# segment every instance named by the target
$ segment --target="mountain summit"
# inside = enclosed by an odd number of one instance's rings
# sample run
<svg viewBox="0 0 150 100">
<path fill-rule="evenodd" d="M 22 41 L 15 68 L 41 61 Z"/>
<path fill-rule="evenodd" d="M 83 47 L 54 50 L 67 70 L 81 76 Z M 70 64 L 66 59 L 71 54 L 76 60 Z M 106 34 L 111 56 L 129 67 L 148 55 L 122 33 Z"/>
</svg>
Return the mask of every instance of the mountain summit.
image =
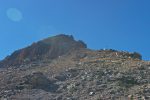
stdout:
<svg viewBox="0 0 150 100">
<path fill-rule="evenodd" d="M 24 63 L 27 63 L 39 60 L 46 59 L 54 59 L 60 56 L 68 53 L 74 50 L 83 48 L 87 48 L 86 44 L 80 40 L 78 41 L 74 40 L 73 36 L 71 35 L 67 35 L 62 34 L 42 40 L 36 43 L 33 43 L 32 45 L 22 49 L 16 51 L 11 55 L 7 57 L 2 61 L 0 63 L 0 67 L 4 67 L 17 66 Z"/>
</svg>

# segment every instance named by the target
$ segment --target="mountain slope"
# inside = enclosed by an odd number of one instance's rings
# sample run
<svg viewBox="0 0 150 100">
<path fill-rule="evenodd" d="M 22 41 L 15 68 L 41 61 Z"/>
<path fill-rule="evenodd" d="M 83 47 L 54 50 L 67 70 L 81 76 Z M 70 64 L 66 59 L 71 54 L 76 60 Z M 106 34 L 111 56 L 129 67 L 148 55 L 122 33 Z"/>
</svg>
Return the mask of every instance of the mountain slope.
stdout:
<svg viewBox="0 0 150 100">
<path fill-rule="evenodd" d="M 40 46 L 36 43 L 28 47 L 32 48 L 28 50 L 27 48 L 19 50 L 18 55 L 12 58 L 12 55 L 4 60 L 8 61 L 6 62 L 2 61 L 4 65 L 8 65 L 0 69 L 0 98 L 3 100 L 7 99 L 8 100 L 30 100 L 28 99 L 35 100 L 129 100 L 150 100 L 150 62 L 142 60 L 142 56 L 138 53 L 132 53 L 121 51 L 111 50 L 95 50 L 87 49 L 85 44 L 82 42 L 74 41 L 73 37 L 64 35 L 58 35 L 58 36 L 42 40 L 42 44 Z M 27 57 L 34 59 L 28 62 L 20 62 L 17 65 L 9 66 L 7 62 L 11 62 L 11 64 L 18 61 L 19 56 L 23 50 L 28 51 Z M 46 45 L 52 44 L 48 47 L 55 47 L 55 49 L 49 49 Z M 25 54 L 22 58 L 22 60 L 26 59 Z M 38 51 L 38 46 L 40 47 L 41 52 Z M 40 54 L 39 59 L 36 55 Z M 52 50 L 53 54 L 48 52 Z M 37 57 L 36 59 L 31 58 L 33 57 Z M 16 58 L 17 60 L 12 60 Z M 64 48 L 60 47 L 63 46 Z"/>
</svg>

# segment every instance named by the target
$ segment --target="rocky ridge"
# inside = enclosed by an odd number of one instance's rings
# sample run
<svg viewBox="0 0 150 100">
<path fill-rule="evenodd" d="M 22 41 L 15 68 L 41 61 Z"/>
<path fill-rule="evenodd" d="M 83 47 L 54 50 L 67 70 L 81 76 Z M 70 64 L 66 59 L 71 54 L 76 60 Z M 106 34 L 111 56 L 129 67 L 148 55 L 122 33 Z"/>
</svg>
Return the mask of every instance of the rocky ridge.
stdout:
<svg viewBox="0 0 150 100">
<path fill-rule="evenodd" d="M 5 59 L 0 63 L 1 67 L 0 72 L 0 96 L 1 100 L 63 100 L 129 100 L 150 100 L 150 61 L 142 61 L 142 56 L 137 52 L 131 53 L 122 51 L 110 50 L 93 50 L 87 49 L 85 44 L 81 41 L 75 41 L 72 36 L 62 35 L 57 35 L 59 36 L 52 37 L 42 41 L 44 44 L 37 44 L 42 42 L 41 41 L 34 44 L 26 48 L 17 51 Z M 28 57 L 29 61 L 23 61 L 27 59 Z"/>
</svg>

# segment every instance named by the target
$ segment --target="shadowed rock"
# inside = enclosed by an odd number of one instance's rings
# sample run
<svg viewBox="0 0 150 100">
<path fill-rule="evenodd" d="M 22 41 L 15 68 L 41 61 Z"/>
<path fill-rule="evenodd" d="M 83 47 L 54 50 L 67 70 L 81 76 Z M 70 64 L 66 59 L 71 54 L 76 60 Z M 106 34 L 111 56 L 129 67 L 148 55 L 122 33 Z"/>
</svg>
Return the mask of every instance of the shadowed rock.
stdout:
<svg viewBox="0 0 150 100">
<path fill-rule="evenodd" d="M 35 72 L 37 73 L 34 73 L 31 75 L 26 76 L 25 79 L 25 81 L 26 79 L 25 84 L 30 85 L 28 86 L 32 89 L 40 89 L 50 92 L 55 92 L 58 88 L 59 86 L 54 83 L 54 81 L 50 81 L 44 74 L 40 72 Z"/>
</svg>

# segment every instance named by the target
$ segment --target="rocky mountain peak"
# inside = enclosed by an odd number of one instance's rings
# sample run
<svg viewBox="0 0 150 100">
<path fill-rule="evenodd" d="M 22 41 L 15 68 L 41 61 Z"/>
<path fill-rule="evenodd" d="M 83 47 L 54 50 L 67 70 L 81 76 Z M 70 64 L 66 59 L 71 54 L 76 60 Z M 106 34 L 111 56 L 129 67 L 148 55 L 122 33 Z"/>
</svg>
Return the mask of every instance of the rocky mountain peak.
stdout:
<svg viewBox="0 0 150 100">
<path fill-rule="evenodd" d="M 67 35 L 61 34 L 59 35 L 47 38 L 43 40 L 37 42 L 27 47 L 16 51 L 11 55 L 7 57 L 2 61 L 0 63 L 0 67 L 5 67 L 16 66 L 21 64 L 30 62 L 45 59 L 54 59 L 62 55 L 66 54 L 71 51 L 74 50 L 82 48 L 86 48 L 87 47 L 85 43 L 79 40 L 79 41 L 74 40 L 74 37 L 71 35 Z"/>
</svg>

